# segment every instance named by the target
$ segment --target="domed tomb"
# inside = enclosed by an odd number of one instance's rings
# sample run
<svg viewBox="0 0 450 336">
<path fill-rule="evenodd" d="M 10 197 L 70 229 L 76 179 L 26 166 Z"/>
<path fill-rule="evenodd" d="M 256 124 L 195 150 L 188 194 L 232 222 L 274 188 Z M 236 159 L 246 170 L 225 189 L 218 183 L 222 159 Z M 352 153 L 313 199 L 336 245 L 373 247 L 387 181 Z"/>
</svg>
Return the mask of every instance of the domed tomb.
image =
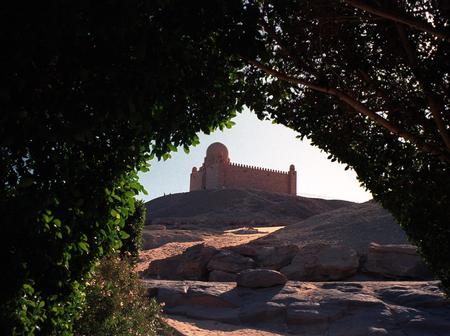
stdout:
<svg viewBox="0 0 450 336">
<path fill-rule="evenodd" d="M 216 142 L 212 144 L 207 148 L 206 157 L 206 161 L 209 162 L 229 162 L 229 156 L 227 147 L 223 144 L 219 142 Z"/>
<path fill-rule="evenodd" d="M 207 149 L 205 158 L 203 164 L 199 169 L 193 167 L 190 180 L 190 191 L 210 189 L 223 189 L 227 188 L 234 189 L 251 189 L 262 190 L 270 192 L 281 193 L 296 195 L 297 175 L 294 165 L 290 165 L 289 171 L 281 171 L 230 162 L 228 150 L 226 146 L 218 141 L 210 145 Z"/>
</svg>

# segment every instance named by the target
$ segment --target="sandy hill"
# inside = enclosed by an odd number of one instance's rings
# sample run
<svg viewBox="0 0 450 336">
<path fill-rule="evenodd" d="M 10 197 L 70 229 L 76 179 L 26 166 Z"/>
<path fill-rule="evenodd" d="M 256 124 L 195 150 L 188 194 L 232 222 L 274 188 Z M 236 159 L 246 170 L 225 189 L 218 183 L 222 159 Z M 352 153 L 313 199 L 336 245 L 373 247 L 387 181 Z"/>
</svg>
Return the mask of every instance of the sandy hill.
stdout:
<svg viewBox="0 0 450 336">
<path fill-rule="evenodd" d="M 226 189 L 222 190 L 206 190 L 172 194 L 155 199 L 146 203 L 148 216 L 145 224 L 192 224 L 237 225 L 271 226 L 278 225 L 287 225 L 298 222 L 312 216 L 340 208 L 349 206 L 356 203 L 338 200 L 329 200 L 310 198 L 252 190 L 239 190 Z"/>
<path fill-rule="evenodd" d="M 302 221 L 277 231 L 259 240 L 258 243 L 268 244 L 275 243 L 281 243 L 286 244 L 290 243 L 302 245 L 309 243 L 318 243 L 323 242 L 329 244 L 336 244 L 351 247 L 360 252 L 365 252 L 370 242 L 376 242 L 380 244 L 408 244 L 407 238 L 403 230 L 396 222 L 390 213 L 382 208 L 372 200 L 361 204 L 355 204 L 310 217 Z"/>
</svg>

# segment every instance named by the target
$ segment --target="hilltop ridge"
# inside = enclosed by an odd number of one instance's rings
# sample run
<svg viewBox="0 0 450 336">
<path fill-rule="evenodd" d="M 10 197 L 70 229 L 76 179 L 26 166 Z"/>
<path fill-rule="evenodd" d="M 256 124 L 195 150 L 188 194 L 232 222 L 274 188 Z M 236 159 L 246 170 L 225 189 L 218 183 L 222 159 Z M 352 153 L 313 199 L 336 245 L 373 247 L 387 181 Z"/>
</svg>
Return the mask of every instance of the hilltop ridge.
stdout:
<svg viewBox="0 0 450 336">
<path fill-rule="evenodd" d="M 356 204 L 352 202 L 339 200 L 328 200 L 289 195 L 278 193 L 273 193 L 257 190 L 226 189 L 218 190 L 204 190 L 173 194 L 157 198 L 146 203 L 147 212 L 146 225 L 153 224 L 193 224 L 198 225 L 205 224 L 237 226 L 242 225 L 272 226 L 279 225 L 290 225 L 301 221 L 309 217 L 329 211 Z"/>
</svg>

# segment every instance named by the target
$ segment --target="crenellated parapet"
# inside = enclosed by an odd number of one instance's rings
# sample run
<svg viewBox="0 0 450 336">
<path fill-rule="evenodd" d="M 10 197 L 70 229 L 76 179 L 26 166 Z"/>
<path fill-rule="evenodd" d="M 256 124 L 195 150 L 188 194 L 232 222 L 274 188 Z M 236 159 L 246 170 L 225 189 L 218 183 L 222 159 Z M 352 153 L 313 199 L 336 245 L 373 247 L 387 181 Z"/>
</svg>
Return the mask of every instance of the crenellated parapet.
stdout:
<svg viewBox="0 0 450 336">
<path fill-rule="evenodd" d="M 284 193 L 296 195 L 296 189 L 297 179 L 294 165 L 290 165 L 289 171 L 284 171 L 231 162 L 228 156 L 228 150 L 225 145 L 218 143 L 214 143 L 208 147 L 207 154 L 202 165 L 198 170 L 195 166 L 192 170 L 190 184 L 190 191 L 206 189 L 222 189 L 226 188 L 243 189 L 256 189 L 271 192 Z"/>
<path fill-rule="evenodd" d="M 230 162 L 230 166 L 249 169 L 260 171 L 273 173 L 289 175 L 289 171 L 285 171 L 277 170 L 266 168 L 255 166 L 248 165 L 237 163 Z"/>
</svg>

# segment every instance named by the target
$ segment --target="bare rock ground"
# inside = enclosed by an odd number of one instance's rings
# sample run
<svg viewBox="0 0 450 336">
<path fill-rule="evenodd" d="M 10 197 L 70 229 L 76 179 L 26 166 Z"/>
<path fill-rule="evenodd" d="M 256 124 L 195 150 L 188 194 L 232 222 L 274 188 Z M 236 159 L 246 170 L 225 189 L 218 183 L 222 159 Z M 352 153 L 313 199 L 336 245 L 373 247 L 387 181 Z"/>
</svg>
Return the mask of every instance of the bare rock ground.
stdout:
<svg viewBox="0 0 450 336">
<path fill-rule="evenodd" d="M 341 245 L 352 248 L 361 254 L 366 253 L 371 242 L 375 242 L 379 244 L 409 244 L 408 239 L 399 224 L 397 224 L 391 214 L 372 201 L 359 204 L 355 204 L 319 214 L 308 218 L 286 227 L 256 242 L 265 245 L 282 244 L 287 244 L 291 243 L 299 245 L 314 244 L 321 243 L 329 245 Z"/>
<path fill-rule="evenodd" d="M 361 204 L 337 201 L 328 201 L 249 191 L 220 190 L 171 195 L 147 204 L 153 213 L 146 228 L 146 250 L 142 251 L 137 271 L 143 271 L 153 264 L 167 269 L 171 277 L 176 268 L 179 272 L 179 281 L 149 279 L 143 280 L 149 289 L 149 295 L 157 297 L 164 305 L 168 323 L 182 335 L 268 335 L 339 335 L 450 336 L 449 304 L 433 281 L 390 281 L 389 278 L 401 278 L 417 271 L 419 276 L 423 270 L 414 248 L 410 246 L 403 231 L 388 212 L 372 202 Z M 352 278 L 338 282 L 307 282 L 289 281 L 283 286 L 256 289 L 236 287 L 237 275 L 243 269 L 239 265 L 282 271 L 288 267 L 304 281 L 311 279 L 328 281 L 341 276 Z M 372 281 L 366 274 L 371 272 L 382 276 L 384 281 Z M 201 279 L 216 282 L 185 281 L 185 275 L 195 278 L 200 274 Z M 217 253 L 222 253 L 220 258 L 208 267 L 210 261 Z M 363 279 L 353 273 L 361 271 L 366 271 Z"/>
<path fill-rule="evenodd" d="M 148 280 L 144 282 L 148 289 L 148 294 L 164 304 L 164 310 L 168 315 L 169 323 L 184 335 L 242 335 L 262 335 L 355 336 L 378 335 L 411 336 L 450 336 L 450 301 L 445 298 L 438 288 L 435 282 L 289 282 L 282 286 L 254 289 L 238 287 L 230 283 L 209 283 L 193 281 Z M 206 325 L 203 321 L 211 322 Z"/>
<path fill-rule="evenodd" d="M 373 202 L 367 202 L 326 212 L 285 227 L 268 227 L 222 230 L 213 225 L 211 229 L 203 225 L 181 229 L 146 230 L 146 235 L 151 236 L 151 244 L 152 250 L 142 253 L 138 270 L 143 271 L 150 264 L 145 276 L 156 278 L 223 281 L 232 281 L 240 271 L 253 268 L 265 268 L 280 271 L 291 280 L 314 281 L 352 280 L 400 279 L 427 280 L 432 278 L 412 245 L 408 244 L 405 234 L 389 213 Z M 206 249 L 198 249 L 197 255 L 191 253 L 185 254 L 186 249 L 200 243 L 215 248 L 217 253 L 200 256 Z M 176 266 L 186 264 L 190 267 Z M 174 244 L 177 240 L 181 244 Z"/>
<path fill-rule="evenodd" d="M 222 230 L 213 230 L 203 227 L 194 229 L 176 230 L 169 229 L 159 230 L 149 230 L 145 229 L 144 234 L 144 247 L 147 246 L 140 254 L 140 259 L 136 269 L 138 271 L 144 271 L 152 261 L 165 259 L 182 254 L 186 249 L 197 244 L 202 243 L 218 248 L 222 248 L 246 244 L 252 241 L 265 236 L 273 232 L 282 228 L 282 226 L 277 227 L 263 227 L 257 228 L 258 233 L 247 233 L 245 234 L 239 233 L 240 229 Z M 182 231 L 189 234 L 192 239 L 183 240 L 179 238 L 177 231 Z M 151 236 L 160 237 L 159 242 L 156 238 L 152 238 L 151 243 L 146 242 L 146 237 Z"/>
<path fill-rule="evenodd" d="M 222 190 L 206 190 L 172 194 L 158 198 L 146 203 L 147 213 L 146 224 L 164 225 L 173 227 L 194 228 L 205 225 L 209 228 L 241 226 L 283 226 L 298 222 L 309 217 L 342 207 L 348 206 L 355 203 L 339 200 L 327 200 L 266 192 L 254 190 L 243 190 L 226 189 Z"/>
</svg>

